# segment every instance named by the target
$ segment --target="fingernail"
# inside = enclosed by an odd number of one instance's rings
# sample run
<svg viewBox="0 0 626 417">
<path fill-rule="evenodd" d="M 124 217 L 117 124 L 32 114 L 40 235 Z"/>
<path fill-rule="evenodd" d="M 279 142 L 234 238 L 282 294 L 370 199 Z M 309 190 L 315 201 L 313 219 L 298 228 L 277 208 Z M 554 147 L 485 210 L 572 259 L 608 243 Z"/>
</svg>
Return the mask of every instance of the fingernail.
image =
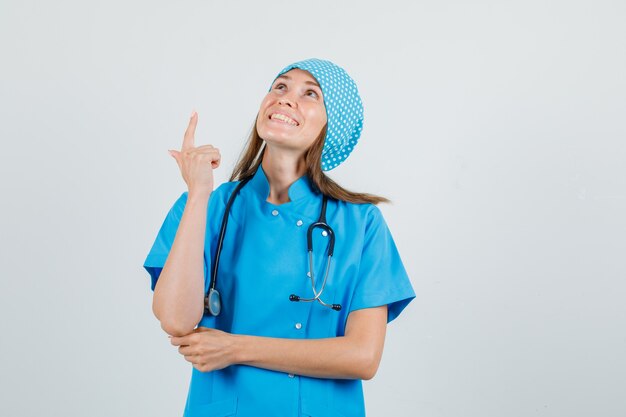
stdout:
<svg viewBox="0 0 626 417">
<path fill-rule="evenodd" d="M 197 111 L 193 110 L 190 117 L 193 118 L 193 116 L 197 113 L 195 112 Z"/>
</svg>

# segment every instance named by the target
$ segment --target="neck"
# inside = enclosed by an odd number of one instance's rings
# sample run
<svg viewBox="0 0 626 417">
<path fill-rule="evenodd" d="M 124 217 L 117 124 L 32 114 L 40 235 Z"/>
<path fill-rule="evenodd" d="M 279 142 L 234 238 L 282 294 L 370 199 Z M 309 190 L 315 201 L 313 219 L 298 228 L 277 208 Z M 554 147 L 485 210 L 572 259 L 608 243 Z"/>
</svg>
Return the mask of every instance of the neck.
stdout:
<svg viewBox="0 0 626 417">
<path fill-rule="evenodd" d="M 269 183 L 270 192 L 267 201 L 276 205 L 285 203 L 290 201 L 288 193 L 289 186 L 306 173 L 306 167 L 304 158 L 278 152 L 272 152 L 268 146 L 265 150 L 261 164 Z"/>
</svg>

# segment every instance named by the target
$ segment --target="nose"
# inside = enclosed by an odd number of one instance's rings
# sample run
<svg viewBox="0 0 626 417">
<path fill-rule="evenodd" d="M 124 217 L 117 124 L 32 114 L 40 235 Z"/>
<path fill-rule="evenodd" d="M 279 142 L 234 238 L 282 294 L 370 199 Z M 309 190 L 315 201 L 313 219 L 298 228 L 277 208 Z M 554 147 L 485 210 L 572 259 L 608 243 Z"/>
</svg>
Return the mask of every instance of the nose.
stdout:
<svg viewBox="0 0 626 417">
<path fill-rule="evenodd" d="M 279 105 L 287 105 L 293 108 L 297 107 L 298 105 L 298 92 L 294 89 L 290 88 L 278 97 L 278 101 Z"/>
<path fill-rule="evenodd" d="M 294 107 L 294 103 L 286 97 L 284 96 L 278 100 L 278 103 L 281 105 L 289 105 L 290 107 Z"/>
</svg>

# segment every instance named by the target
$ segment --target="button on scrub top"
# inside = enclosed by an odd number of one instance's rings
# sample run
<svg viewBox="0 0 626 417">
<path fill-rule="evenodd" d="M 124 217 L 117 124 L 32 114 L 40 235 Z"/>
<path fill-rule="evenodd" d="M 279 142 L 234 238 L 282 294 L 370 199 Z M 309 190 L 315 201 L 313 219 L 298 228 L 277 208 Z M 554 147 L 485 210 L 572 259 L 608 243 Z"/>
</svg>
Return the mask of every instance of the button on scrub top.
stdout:
<svg viewBox="0 0 626 417">
<path fill-rule="evenodd" d="M 336 241 L 327 283 L 321 297 L 324 302 L 341 304 L 342 310 L 336 311 L 315 302 L 291 302 L 288 295 L 296 294 L 304 298 L 313 297 L 310 278 L 306 242 L 307 227 L 318 219 L 323 198 L 305 174 L 294 182 L 288 190 L 290 202 L 278 205 L 267 202 L 269 182 L 260 165 L 254 176 L 242 189 L 232 205 L 220 260 L 217 283 L 222 299 L 222 309 L 219 316 L 205 315 L 197 326 L 216 328 L 230 333 L 283 338 L 306 339 L 343 336 L 348 315 L 353 310 L 388 305 L 388 323 L 396 318 L 415 296 L 414 292 L 391 234 L 378 207 L 372 204 L 357 204 L 328 199 L 326 222 L 334 229 Z M 365 417 L 362 381 L 358 379 L 325 379 L 291 374 L 244 365 L 232 365 L 221 370 L 202 373 L 193 367 L 184 416 L 236 416 L 247 417 L 328 416 Z M 143 266 L 151 276 L 151 287 L 153 291 L 173 242 L 187 199 L 187 192 L 183 192 L 168 213 Z M 205 293 L 209 285 L 211 267 L 225 205 L 237 182 L 226 182 L 214 190 L 209 198 L 205 250 Z M 313 236 L 314 275 L 319 292 L 327 262 L 328 235 L 316 227 Z"/>
</svg>

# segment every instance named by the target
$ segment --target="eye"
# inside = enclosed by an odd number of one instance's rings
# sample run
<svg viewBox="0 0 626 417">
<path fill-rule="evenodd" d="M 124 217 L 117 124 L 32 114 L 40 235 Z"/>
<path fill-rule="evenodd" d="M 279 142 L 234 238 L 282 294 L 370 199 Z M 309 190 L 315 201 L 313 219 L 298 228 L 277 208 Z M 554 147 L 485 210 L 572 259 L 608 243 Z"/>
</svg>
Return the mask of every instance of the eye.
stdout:
<svg viewBox="0 0 626 417">
<path fill-rule="evenodd" d="M 312 89 L 310 89 L 306 91 L 306 95 L 309 95 L 309 93 L 313 93 L 315 95 L 312 97 L 316 98 L 320 98 L 319 97 L 318 93 L 314 90 Z M 284 83 L 279 83 L 274 86 L 274 89 L 278 89 L 281 90 L 287 87 L 286 86 Z M 281 88 L 282 87 L 284 88 Z"/>
</svg>

